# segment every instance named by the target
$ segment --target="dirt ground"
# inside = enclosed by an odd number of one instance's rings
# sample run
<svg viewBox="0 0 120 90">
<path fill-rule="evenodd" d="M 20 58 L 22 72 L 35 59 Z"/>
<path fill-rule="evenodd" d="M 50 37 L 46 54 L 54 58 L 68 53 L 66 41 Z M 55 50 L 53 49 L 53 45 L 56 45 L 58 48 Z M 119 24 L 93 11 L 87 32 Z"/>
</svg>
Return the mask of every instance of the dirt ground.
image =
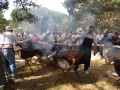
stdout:
<svg viewBox="0 0 120 90">
<path fill-rule="evenodd" d="M 113 64 L 108 64 L 106 63 L 102 60 L 97 60 L 95 61 L 91 61 L 91 67 L 89 69 L 90 75 L 86 75 L 83 70 L 83 65 L 80 66 L 78 72 L 80 78 L 77 77 L 75 73 L 74 73 L 72 69 L 68 74 L 74 86 L 74 88 L 72 87 L 70 83 L 69 84 L 65 77 L 61 78 L 59 77 L 62 77 L 62 71 L 60 69 L 56 68 L 51 64 L 44 64 L 44 67 L 39 63 L 32 65 L 33 71 L 34 69 L 35 74 L 33 74 L 28 66 L 23 69 L 24 68 L 19 68 L 18 71 L 19 79 L 16 80 L 15 83 L 6 83 L 6 90 L 115 90 L 117 89 L 111 85 L 116 81 L 117 78 L 115 78 L 112 76 L 112 72 L 114 72 L 114 69 Z M 120 90 L 120 84 L 119 82 L 117 86 L 118 88 L 117 90 Z"/>
</svg>

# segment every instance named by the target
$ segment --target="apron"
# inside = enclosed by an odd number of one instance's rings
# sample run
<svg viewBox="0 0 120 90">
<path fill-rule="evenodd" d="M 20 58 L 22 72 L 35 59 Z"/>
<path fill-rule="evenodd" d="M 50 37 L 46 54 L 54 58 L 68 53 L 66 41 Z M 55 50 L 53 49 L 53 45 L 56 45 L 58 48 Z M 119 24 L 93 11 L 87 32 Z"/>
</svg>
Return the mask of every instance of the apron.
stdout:
<svg viewBox="0 0 120 90">
<path fill-rule="evenodd" d="M 79 50 L 79 56 L 82 52 L 83 54 L 81 58 L 78 58 L 78 62 L 75 64 L 84 64 L 88 67 L 90 67 L 91 53 L 92 46 L 93 40 L 94 39 L 89 38 L 87 37 L 88 33 L 84 39 L 83 43 L 80 45 Z M 92 37 L 93 38 L 93 34 Z"/>
</svg>

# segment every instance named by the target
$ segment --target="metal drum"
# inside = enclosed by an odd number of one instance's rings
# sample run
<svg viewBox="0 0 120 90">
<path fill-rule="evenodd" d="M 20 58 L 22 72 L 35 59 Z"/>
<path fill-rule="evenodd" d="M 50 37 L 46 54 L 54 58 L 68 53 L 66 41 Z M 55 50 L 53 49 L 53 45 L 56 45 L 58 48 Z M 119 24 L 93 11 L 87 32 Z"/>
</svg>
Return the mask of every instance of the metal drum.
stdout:
<svg viewBox="0 0 120 90">
<path fill-rule="evenodd" d="M 21 49 L 20 52 L 20 56 L 22 59 L 26 59 L 34 56 L 33 53 L 34 55 L 34 51 L 25 49 Z"/>
<path fill-rule="evenodd" d="M 31 50 L 32 45 L 32 41 L 30 40 L 28 41 L 24 41 L 23 43 L 24 47 L 22 48 L 30 48 Z"/>
<path fill-rule="evenodd" d="M 24 59 L 30 58 L 36 55 L 43 56 L 43 53 L 41 49 L 37 49 L 34 47 L 34 43 L 30 40 L 29 41 L 25 41 L 23 42 L 24 46 L 20 51 L 20 56 L 23 60 Z"/>
<path fill-rule="evenodd" d="M 37 55 L 42 56 L 43 56 L 43 54 L 42 50 L 38 49 L 40 50 L 36 49 L 38 50 L 31 50 L 25 49 L 21 49 L 20 52 L 20 56 L 23 60 L 24 59 L 30 58 Z"/>
</svg>

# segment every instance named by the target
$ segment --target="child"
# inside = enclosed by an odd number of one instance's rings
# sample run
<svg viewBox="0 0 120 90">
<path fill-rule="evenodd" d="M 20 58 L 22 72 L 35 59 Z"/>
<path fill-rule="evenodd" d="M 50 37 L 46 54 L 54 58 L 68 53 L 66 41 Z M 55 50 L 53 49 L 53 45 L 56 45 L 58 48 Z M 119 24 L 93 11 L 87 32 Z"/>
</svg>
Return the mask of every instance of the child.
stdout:
<svg viewBox="0 0 120 90">
<path fill-rule="evenodd" d="M 50 58 L 57 54 L 59 50 L 57 45 L 55 44 L 54 44 L 51 49 L 50 54 L 49 56 L 48 54 L 48 58 Z"/>
</svg>

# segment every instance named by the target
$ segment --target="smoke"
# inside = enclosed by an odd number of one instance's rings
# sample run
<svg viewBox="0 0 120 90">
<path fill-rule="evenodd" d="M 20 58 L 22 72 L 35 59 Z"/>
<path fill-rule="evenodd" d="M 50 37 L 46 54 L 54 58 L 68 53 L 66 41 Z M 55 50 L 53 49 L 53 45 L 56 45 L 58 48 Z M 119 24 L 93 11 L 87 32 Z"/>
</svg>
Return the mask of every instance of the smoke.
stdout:
<svg viewBox="0 0 120 90">
<path fill-rule="evenodd" d="M 61 30 L 60 29 L 60 27 L 64 25 L 63 22 L 64 21 L 66 20 L 67 22 L 68 16 L 67 15 L 57 12 L 49 10 L 49 9 L 42 7 L 38 8 L 37 8 L 31 11 L 31 14 L 32 12 L 35 16 L 36 18 L 37 16 L 37 21 L 33 23 L 26 22 L 22 22 L 20 26 L 24 30 L 26 31 L 27 30 L 34 32 L 34 31 L 39 32 L 55 31 Z"/>
<path fill-rule="evenodd" d="M 26 22 L 25 21 L 21 23 L 20 27 L 25 31 L 29 31 L 33 32 L 36 31 L 35 23 L 32 23 Z"/>
<path fill-rule="evenodd" d="M 95 2 L 92 0 L 88 0 L 88 1 L 85 7 L 86 7 L 86 9 L 82 11 L 81 12 L 80 17 L 80 21 L 82 21 L 82 26 L 86 28 L 87 27 L 89 27 L 91 25 L 95 26 L 95 30 L 96 28 L 96 24 L 97 20 L 95 14 L 96 10 L 95 9 Z"/>
<path fill-rule="evenodd" d="M 80 21 L 83 27 L 89 27 L 91 25 L 95 26 L 96 20 L 95 16 L 90 12 L 87 11 L 83 12 L 80 16 Z"/>
<path fill-rule="evenodd" d="M 96 28 L 97 23 L 96 25 L 97 20 L 96 17 L 95 12 L 99 12 L 95 9 L 97 9 L 96 6 L 97 4 L 94 3 L 98 3 L 98 2 L 94 0 L 76 1 L 71 0 L 71 1 L 68 0 L 68 2 L 66 1 L 65 3 L 68 10 L 68 11 L 72 17 L 76 18 L 78 28 L 79 27 L 86 28 L 90 26 L 91 25 L 95 26 L 95 30 Z M 74 20 L 73 23 L 75 23 Z"/>
<path fill-rule="evenodd" d="M 39 32 L 56 31 L 54 32 L 61 31 L 65 31 L 65 30 L 69 32 L 72 31 L 76 30 L 78 26 L 79 27 L 86 28 L 90 26 L 91 25 L 96 26 L 96 18 L 94 14 L 90 11 L 89 10 L 84 10 L 80 11 L 81 6 L 82 8 L 83 3 L 79 3 L 81 4 L 75 4 L 79 6 L 78 10 L 76 7 L 75 12 L 78 12 L 79 14 L 79 18 L 78 20 L 76 16 L 73 17 L 69 16 L 69 17 L 59 13 L 58 15 L 58 12 L 54 12 L 45 8 L 41 7 L 33 10 L 34 11 L 31 11 L 37 18 L 38 19 L 37 22 L 32 23 L 26 22 L 21 23 L 20 27 L 25 31 Z M 89 8 L 93 8 L 94 4 L 95 3 L 91 0 L 89 0 L 87 4 L 86 3 L 86 7 L 87 9 Z"/>
</svg>

